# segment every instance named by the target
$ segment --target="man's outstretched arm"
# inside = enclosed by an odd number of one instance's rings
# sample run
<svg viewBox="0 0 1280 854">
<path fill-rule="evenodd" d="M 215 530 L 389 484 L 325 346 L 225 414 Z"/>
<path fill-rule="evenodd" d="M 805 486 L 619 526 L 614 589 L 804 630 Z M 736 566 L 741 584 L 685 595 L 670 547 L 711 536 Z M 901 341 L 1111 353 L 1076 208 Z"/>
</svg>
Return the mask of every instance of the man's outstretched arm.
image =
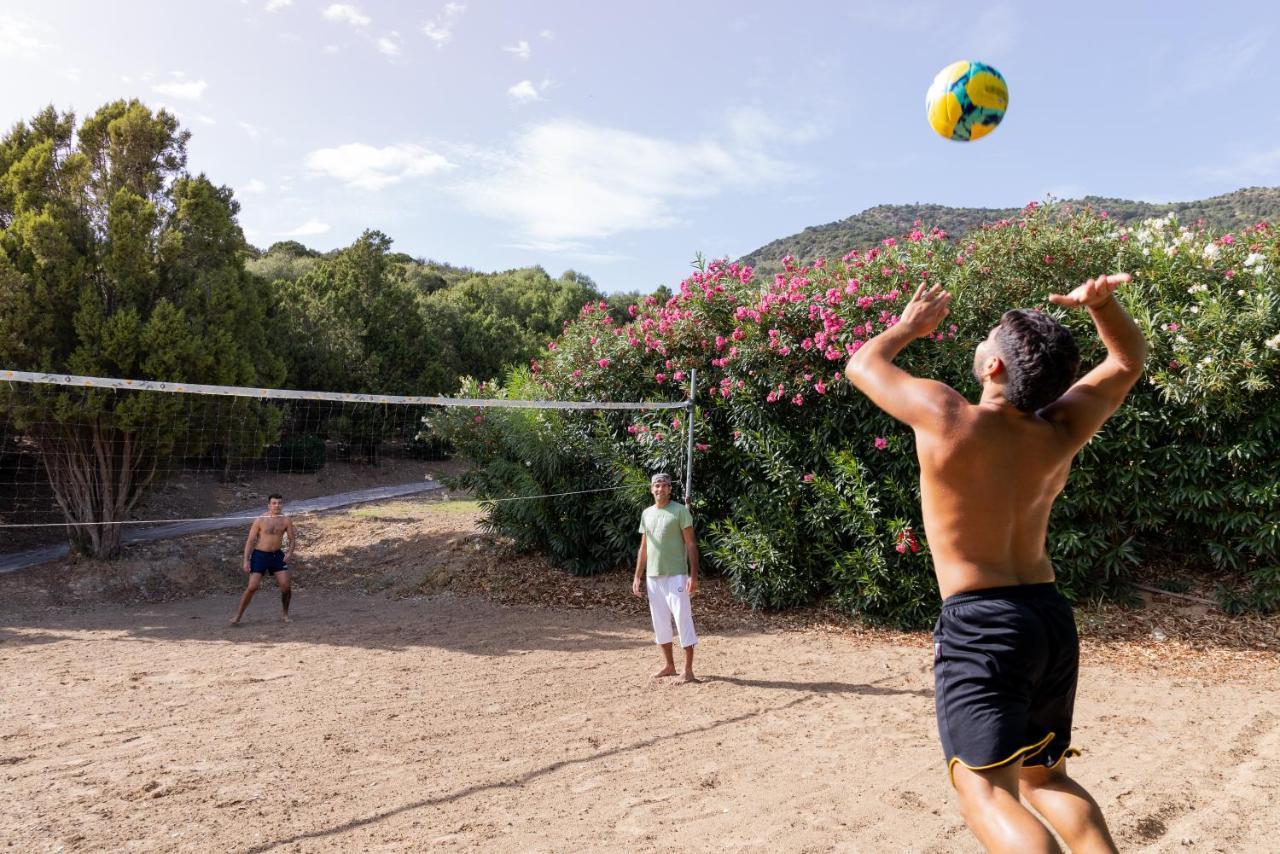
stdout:
<svg viewBox="0 0 1280 854">
<path fill-rule="evenodd" d="M 952 408 L 966 403 L 962 396 L 944 383 L 916 377 L 893 364 L 893 359 L 915 339 L 932 334 L 949 312 L 950 294 L 937 285 L 927 290 L 921 284 L 905 308 L 899 322 L 868 341 L 848 360 L 845 372 L 847 379 L 874 403 L 894 418 L 915 428 L 937 423 Z"/>
<path fill-rule="evenodd" d="M 1088 280 L 1067 295 L 1050 295 L 1050 301 L 1059 305 L 1088 310 L 1107 352 L 1106 358 L 1077 382 L 1061 397 L 1040 412 L 1044 418 L 1060 425 L 1077 445 L 1083 445 L 1119 407 L 1142 373 L 1148 350 L 1147 343 L 1136 323 L 1114 296 L 1116 287 L 1132 280 L 1128 274 L 1114 274 Z"/>
</svg>

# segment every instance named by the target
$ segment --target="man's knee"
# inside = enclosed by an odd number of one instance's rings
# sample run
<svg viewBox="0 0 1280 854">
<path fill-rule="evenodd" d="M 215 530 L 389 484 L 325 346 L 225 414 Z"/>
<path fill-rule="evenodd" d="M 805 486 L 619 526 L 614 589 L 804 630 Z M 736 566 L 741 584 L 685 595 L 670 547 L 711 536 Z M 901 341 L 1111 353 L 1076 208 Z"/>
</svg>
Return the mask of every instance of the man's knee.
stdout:
<svg viewBox="0 0 1280 854">
<path fill-rule="evenodd" d="M 1066 763 L 1065 759 L 1052 766 L 1034 765 L 1030 766 L 1024 765 L 1019 771 L 1019 787 L 1021 791 L 1057 788 L 1070 781 L 1066 768 Z"/>
<path fill-rule="evenodd" d="M 253 593 L 257 592 L 261 585 L 261 576 L 255 574 L 250 577 L 247 588 L 248 592 Z"/>
</svg>

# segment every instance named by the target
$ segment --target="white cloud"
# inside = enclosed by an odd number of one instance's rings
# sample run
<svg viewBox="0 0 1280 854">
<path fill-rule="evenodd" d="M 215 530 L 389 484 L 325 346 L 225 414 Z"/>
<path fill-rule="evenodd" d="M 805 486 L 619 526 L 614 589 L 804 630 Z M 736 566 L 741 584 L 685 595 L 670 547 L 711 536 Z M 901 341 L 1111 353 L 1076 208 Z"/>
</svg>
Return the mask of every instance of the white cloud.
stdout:
<svg viewBox="0 0 1280 854">
<path fill-rule="evenodd" d="M 63 71 L 63 76 L 68 80 L 74 83 L 78 83 L 81 82 L 82 76 L 82 70 L 79 68 L 68 68 Z"/>
<path fill-rule="evenodd" d="M 977 16 L 967 39 L 968 51 L 970 55 L 983 61 L 995 63 L 1000 56 L 1008 53 L 1019 41 L 1019 26 L 1017 9 L 1009 3 L 1000 3 L 983 8 Z"/>
<path fill-rule="evenodd" d="M 379 52 L 389 56 L 398 56 L 401 52 L 401 40 L 398 31 L 392 31 L 386 36 L 382 37 L 377 40 L 377 48 Z"/>
<path fill-rule="evenodd" d="M 1266 49 L 1269 42 L 1269 32 L 1254 30 L 1232 41 L 1220 41 L 1206 44 L 1192 56 L 1183 57 L 1178 63 L 1182 73 L 1180 85 L 1172 88 L 1165 100 L 1203 94 L 1216 90 L 1221 90 L 1229 84 L 1244 78 L 1250 73 L 1250 68 Z M 1212 68 L 1212 73 L 1203 72 L 1207 68 Z"/>
<path fill-rule="evenodd" d="M 199 100 L 208 86 L 207 81 L 186 79 L 185 75 L 180 72 L 174 72 L 174 79 L 166 82 L 156 84 L 152 86 L 153 91 L 166 96 L 186 100 Z"/>
<path fill-rule="evenodd" d="M 304 223 L 289 231 L 278 233 L 284 237 L 302 237 L 313 236 L 326 233 L 332 229 L 330 225 L 312 218 Z"/>
<path fill-rule="evenodd" d="M 517 103 L 527 103 L 541 99 L 538 90 L 530 80 L 524 80 L 508 88 L 508 93 Z"/>
<path fill-rule="evenodd" d="M 323 52 L 327 54 L 335 54 L 339 53 L 341 49 L 339 45 L 329 44 L 322 48 Z"/>
<path fill-rule="evenodd" d="M 548 29 L 544 29 L 539 34 L 543 39 L 547 40 L 551 40 L 554 38 L 554 34 L 552 30 Z"/>
<path fill-rule="evenodd" d="M 861 28 L 880 27 L 892 29 L 921 30 L 934 26 L 943 15 L 943 10 L 939 3 L 928 0 L 901 0 L 894 4 L 876 3 L 864 3 L 850 4 L 847 13 Z"/>
<path fill-rule="evenodd" d="M 268 0 L 264 7 L 264 11 L 270 13 L 293 5 L 293 0 Z"/>
<path fill-rule="evenodd" d="M 407 178 L 427 176 L 452 169 L 454 165 L 441 155 L 416 145 L 402 144 L 377 148 L 361 142 L 313 151 L 306 157 L 306 165 L 313 172 L 329 176 L 357 189 L 377 190 L 400 182 Z"/>
<path fill-rule="evenodd" d="M 559 119 L 533 127 L 516 141 L 513 151 L 472 154 L 486 174 L 459 183 L 451 188 L 463 204 L 482 214 L 516 224 L 528 243 L 564 251 L 581 247 L 580 241 L 628 231 L 669 227 L 681 222 L 680 204 L 732 190 L 742 191 L 796 178 L 802 171 L 766 153 L 759 138 L 730 129 L 722 139 L 679 141 Z"/>
<path fill-rule="evenodd" d="M 198 121 L 208 126 L 216 125 L 216 120 L 212 117 L 202 114 L 196 114 L 194 118 Z"/>
<path fill-rule="evenodd" d="M 1223 165 L 1198 170 L 1200 174 L 1219 179 L 1227 179 L 1238 182 L 1270 181 L 1280 175 L 1280 147 L 1267 151 L 1257 151 L 1240 156 L 1233 162 Z"/>
<path fill-rule="evenodd" d="M 36 33 L 36 29 L 30 22 L 7 15 L 0 15 L 0 56 L 24 55 L 30 57 L 43 53 L 53 47 Z"/>
<path fill-rule="evenodd" d="M 256 138 L 260 132 L 257 127 L 245 121 L 239 121 L 238 125 L 246 134 L 252 138 Z"/>
<path fill-rule="evenodd" d="M 328 6 L 322 14 L 325 19 L 334 22 L 349 24 L 354 27 L 363 27 L 371 23 L 371 19 L 356 6 L 349 4 L 339 4 L 335 3 Z"/>
<path fill-rule="evenodd" d="M 260 194 L 266 191 L 266 186 L 264 182 L 257 178 L 251 178 L 244 186 L 240 188 L 242 193 L 251 194 Z"/>
<path fill-rule="evenodd" d="M 526 40 L 521 40 L 512 46 L 504 46 L 501 50 L 513 54 L 517 59 L 524 60 L 528 60 L 531 54 L 531 49 L 529 44 Z"/>
<path fill-rule="evenodd" d="M 422 31 L 427 37 L 436 43 L 437 47 L 441 47 L 452 39 L 454 25 L 466 8 L 466 4 L 455 2 L 448 2 L 434 19 L 423 24 Z"/>
</svg>

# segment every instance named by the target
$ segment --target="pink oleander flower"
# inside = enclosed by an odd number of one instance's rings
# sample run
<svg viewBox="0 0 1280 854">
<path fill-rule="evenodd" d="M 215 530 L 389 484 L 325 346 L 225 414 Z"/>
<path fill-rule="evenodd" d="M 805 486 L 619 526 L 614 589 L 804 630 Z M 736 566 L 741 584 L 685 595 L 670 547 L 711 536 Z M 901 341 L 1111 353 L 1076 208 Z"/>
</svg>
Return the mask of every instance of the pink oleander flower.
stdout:
<svg viewBox="0 0 1280 854">
<path fill-rule="evenodd" d="M 484 416 L 478 414 L 473 419 L 475 424 L 480 424 L 484 422 Z"/>
<path fill-rule="evenodd" d="M 628 425 L 627 430 L 628 433 L 633 435 L 638 432 L 638 428 L 636 424 Z"/>
<path fill-rule="evenodd" d="M 874 441 L 874 446 L 879 450 L 885 450 L 888 446 L 888 440 L 884 437 L 876 437 Z"/>
<path fill-rule="evenodd" d="M 704 443 L 695 443 L 695 450 L 700 452 L 704 452 L 709 450 L 709 445 Z"/>
<path fill-rule="evenodd" d="M 654 433 L 654 436 L 656 440 L 661 441 L 665 438 L 664 434 L 659 432 L 660 433 Z"/>
<path fill-rule="evenodd" d="M 678 430 L 681 426 L 681 422 L 679 418 L 672 418 L 671 425 L 672 429 Z"/>
<path fill-rule="evenodd" d="M 804 399 L 802 393 L 796 393 L 790 401 L 796 406 L 802 406 L 804 403 Z"/>
<path fill-rule="evenodd" d="M 803 482 L 807 483 L 811 483 L 814 479 L 814 475 L 811 473 L 806 473 L 803 477 Z"/>
<path fill-rule="evenodd" d="M 547 349 L 553 351 L 557 349 L 557 345 L 555 341 L 550 341 L 547 346 Z"/>
<path fill-rule="evenodd" d="M 827 386 L 822 380 L 818 380 L 814 385 L 814 388 L 817 393 L 821 395 L 825 394 L 827 390 Z"/>
<path fill-rule="evenodd" d="M 664 372 L 659 372 L 655 374 L 655 381 L 659 383 L 665 383 L 667 376 Z"/>
<path fill-rule="evenodd" d="M 895 550 L 900 554 L 904 554 L 907 552 L 908 548 L 907 544 L 904 542 L 900 542 L 895 546 Z"/>
<path fill-rule="evenodd" d="M 685 372 L 682 370 L 677 370 L 673 375 L 673 379 L 678 382 L 680 382 L 684 380 L 686 376 Z"/>
<path fill-rule="evenodd" d="M 601 369 L 606 368 L 610 365 L 610 359 L 606 358 L 602 358 L 597 361 L 597 363 Z"/>
</svg>

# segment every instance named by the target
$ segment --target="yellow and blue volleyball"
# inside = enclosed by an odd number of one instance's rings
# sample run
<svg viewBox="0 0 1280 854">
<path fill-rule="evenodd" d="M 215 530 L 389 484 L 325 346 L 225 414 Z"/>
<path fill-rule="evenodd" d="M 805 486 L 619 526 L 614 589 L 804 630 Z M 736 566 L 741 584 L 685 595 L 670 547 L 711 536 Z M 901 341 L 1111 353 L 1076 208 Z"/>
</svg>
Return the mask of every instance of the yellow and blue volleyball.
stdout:
<svg viewBox="0 0 1280 854">
<path fill-rule="evenodd" d="M 1004 77 L 994 68 L 984 63 L 973 61 L 958 61 L 947 66 L 936 75 L 926 97 L 926 110 L 928 121 L 933 130 L 946 139 L 964 142 L 976 140 L 992 132 L 1004 117 L 1008 103 L 1008 89 Z"/>
</svg>

